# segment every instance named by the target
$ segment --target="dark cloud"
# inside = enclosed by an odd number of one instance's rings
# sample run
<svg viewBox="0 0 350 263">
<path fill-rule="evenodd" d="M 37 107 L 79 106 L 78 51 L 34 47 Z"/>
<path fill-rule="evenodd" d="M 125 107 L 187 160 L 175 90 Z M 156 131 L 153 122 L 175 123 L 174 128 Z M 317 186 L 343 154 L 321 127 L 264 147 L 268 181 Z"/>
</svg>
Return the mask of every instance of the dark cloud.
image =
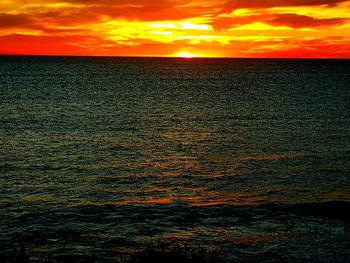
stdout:
<svg viewBox="0 0 350 263">
<path fill-rule="evenodd" d="M 195 17 L 202 14 L 207 14 L 211 12 L 211 9 L 207 7 L 195 7 L 185 8 L 164 6 L 159 4 L 152 4 L 148 5 L 139 7 L 116 7 L 102 6 L 90 7 L 84 10 L 90 13 L 93 13 L 101 15 L 106 15 L 112 18 L 124 18 L 128 20 L 149 21 L 176 20 L 185 19 Z"/>
<path fill-rule="evenodd" d="M 27 15 L 23 14 L 16 15 L 6 14 L 0 14 L 0 27 L 15 27 L 27 25 L 32 23 L 33 22 Z"/>
<path fill-rule="evenodd" d="M 262 21 L 266 20 L 266 15 L 256 15 L 254 16 L 245 16 L 229 17 L 225 17 L 216 19 L 212 22 L 212 26 L 217 30 L 223 30 L 231 28 L 235 26 L 239 26 L 252 23 L 255 22 Z"/>
<path fill-rule="evenodd" d="M 46 28 L 60 26 L 76 26 L 97 23 L 111 19 L 122 19 L 132 21 L 152 21 L 179 20 L 211 14 L 213 11 L 211 7 L 193 6 L 183 8 L 177 5 L 180 1 L 158 1 L 153 3 L 145 0 L 131 1 L 106 1 L 102 0 L 98 1 L 94 1 L 66 0 L 72 3 L 85 3 L 81 6 L 55 8 L 45 7 L 25 10 L 25 13 L 17 15 L 0 14 L 0 27 L 9 27 L 22 26 L 26 28 L 37 27 Z M 53 4 L 58 1 L 52 1 Z"/>
<path fill-rule="evenodd" d="M 334 6 L 342 2 L 346 2 L 346 0 L 267 0 L 233 0 L 229 0 L 224 8 L 226 12 L 230 12 L 237 9 L 242 8 L 267 8 L 278 7 L 299 6 L 316 6 L 323 5 Z"/>
<path fill-rule="evenodd" d="M 271 25 L 281 25 L 290 27 L 295 28 L 316 27 L 325 26 L 329 26 L 339 24 L 346 22 L 346 19 L 341 18 L 321 19 L 314 18 L 309 16 L 293 14 L 279 14 L 274 16 L 277 16 L 267 22 Z"/>
</svg>

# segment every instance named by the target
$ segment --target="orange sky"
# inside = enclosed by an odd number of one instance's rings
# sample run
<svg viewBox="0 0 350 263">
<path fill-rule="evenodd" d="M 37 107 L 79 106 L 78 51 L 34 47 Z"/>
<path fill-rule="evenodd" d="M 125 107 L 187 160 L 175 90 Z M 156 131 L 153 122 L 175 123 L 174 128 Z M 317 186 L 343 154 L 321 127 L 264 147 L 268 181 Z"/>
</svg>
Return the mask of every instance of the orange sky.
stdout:
<svg viewBox="0 0 350 263">
<path fill-rule="evenodd" d="M 327 57 L 350 58 L 350 0 L 215 0 L 209 1 L 203 0 L 68 0 L 0 0 L 0 54 L 78 55 L 137 56 L 189 56 L 226 57 Z"/>
</svg>

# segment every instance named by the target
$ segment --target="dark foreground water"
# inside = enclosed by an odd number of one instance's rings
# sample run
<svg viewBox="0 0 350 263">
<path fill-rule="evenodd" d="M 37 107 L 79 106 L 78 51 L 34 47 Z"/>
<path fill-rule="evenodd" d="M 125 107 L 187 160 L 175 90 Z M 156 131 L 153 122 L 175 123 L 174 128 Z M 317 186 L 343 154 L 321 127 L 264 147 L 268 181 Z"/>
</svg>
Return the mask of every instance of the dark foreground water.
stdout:
<svg viewBox="0 0 350 263">
<path fill-rule="evenodd" d="M 56 255 L 70 254 L 95 256 L 107 262 L 124 253 L 131 254 L 153 242 L 168 242 L 198 246 L 226 260 L 270 262 L 292 261 L 348 262 L 350 258 L 350 180 L 350 60 L 256 60 L 222 59 L 8 57 L 0 57 L 0 250 L 4 251 L 23 244 L 28 247 L 33 259 L 49 254 Z"/>
</svg>

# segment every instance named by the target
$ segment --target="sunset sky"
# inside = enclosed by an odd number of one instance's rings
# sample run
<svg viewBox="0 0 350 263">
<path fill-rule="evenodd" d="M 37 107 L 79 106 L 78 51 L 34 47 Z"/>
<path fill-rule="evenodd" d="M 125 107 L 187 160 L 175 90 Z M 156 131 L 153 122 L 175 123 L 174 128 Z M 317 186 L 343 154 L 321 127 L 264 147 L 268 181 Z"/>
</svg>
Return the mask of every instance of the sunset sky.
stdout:
<svg viewBox="0 0 350 263">
<path fill-rule="evenodd" d="M 223 0 L 158 0 L 154 1 L 146 0 L 0 0 L 0 54 L 81 55 L 124 56 L 179 56 L 220 57 L 327 57 L 350 58 L 350 0 Z"/>
</svg>

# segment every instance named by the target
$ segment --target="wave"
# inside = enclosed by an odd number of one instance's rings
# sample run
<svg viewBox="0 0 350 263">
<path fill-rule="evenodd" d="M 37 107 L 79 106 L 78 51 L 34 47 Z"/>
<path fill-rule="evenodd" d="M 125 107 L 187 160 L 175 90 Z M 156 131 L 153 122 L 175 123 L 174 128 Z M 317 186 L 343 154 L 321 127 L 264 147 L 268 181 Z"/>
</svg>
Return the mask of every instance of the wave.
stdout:
<svg viewBox="0 0 350 263">
<path fill-rule="evenodd" d="M 298 216 L 307 217 L 311 216 L 314 217 L 344 220 L 350 220 L 350 201 L 335 200 L 335 201 L 314 202 L 308 203 L 284 204 L 271 203 L 267 204 L 239 205 L 233 205 L 221 204 L 206 206 L 192 206 L 185 202 L 135 204 L 119 205 L 85 205 L 74 208 L 78 214 L 83 213 L 93 214 L 114 213 L 122 215 L 134 215 L 133 211 L 142 211 L 142 215 L 146 218 L 154 214 L 161 215 L 172 215 L 172 217 L 186 221 L 186 219 L 190 220 L 210 217 L 221 218 L 232 218 L 250 220 L 254 220 L 258 218 L 262 219 L 288 216 L 290 213 Z"/>
</svg>

